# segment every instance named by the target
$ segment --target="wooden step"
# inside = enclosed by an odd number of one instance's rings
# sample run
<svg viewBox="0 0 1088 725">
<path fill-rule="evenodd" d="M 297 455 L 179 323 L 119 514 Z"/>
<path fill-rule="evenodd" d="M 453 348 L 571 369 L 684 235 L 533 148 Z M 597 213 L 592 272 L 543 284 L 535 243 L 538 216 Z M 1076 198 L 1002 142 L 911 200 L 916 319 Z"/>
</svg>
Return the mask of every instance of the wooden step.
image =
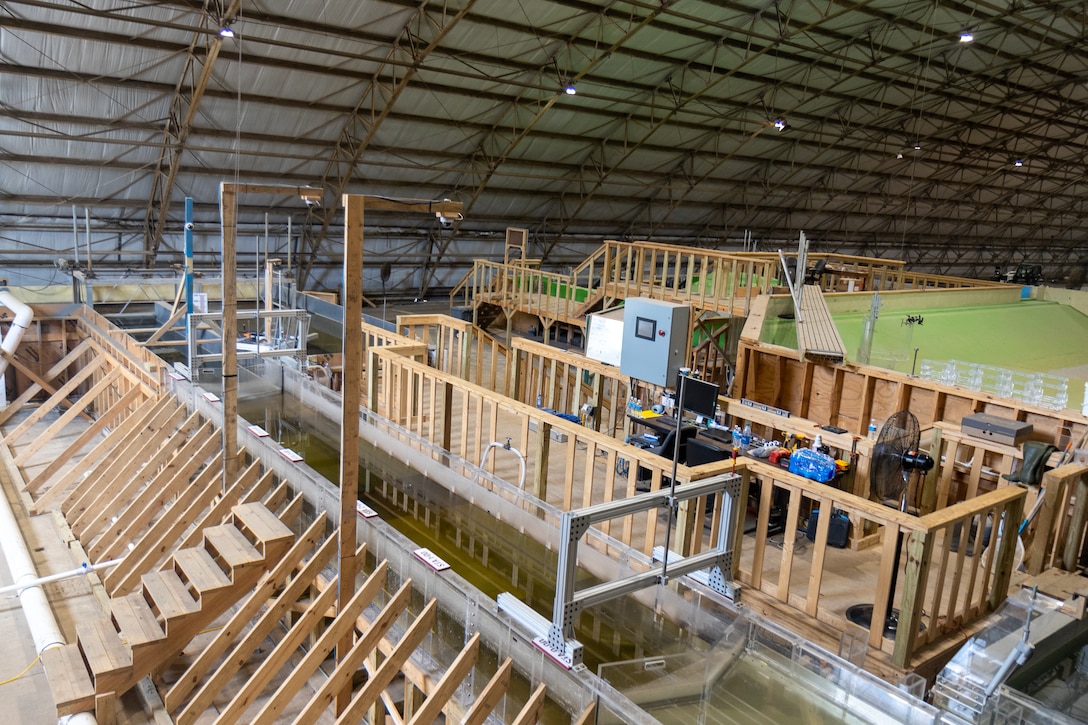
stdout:
<svg viewBox="0 0 1088 725">
<path fill-rule="evenodd" d="M 154 613 L 142 594 L 136 593 L 112 599 L 110 603 L 114 622 L 123 639 L 134 652 L 141 648 L 158 642 L 166 637 Z"/>
<path fill-rule="evenodd" d="M 220 567 L 231 572 L 231 579 L 236 580 L 236 576 L 239 570 L 263 565 L 264 555 L 254 547 L 240 530 L 234 524 L 224 524 L 205 528 L 204 533 L 205 548 Z"/>
<path fill-rule="evenodd" d="M 190 595 L 187 585 L 181 580 L 173 569 L 165 569 L 144 574 L 141 579 L 143 587 L 145 600 L 157 611 L 159 621 L 164 630 L 168 629 L 167 625 L 171 621 L 199 611 L 201 606 Z"/>
<path fill-rule="evenodd" d="M 265 556 L 266 560 L 277 559 L 289 549 L 294 540 L 294 533 L 276 515 L 259 501 L 233 506 L 231 510 L 234 522 L 250 542 L 256 548 Z"/>
<path fill-rule="evenodd" d="M 95 687 L 79 647 L 75 644 L 69 644 L 58 647 L 53 647 L 44 651 L 41 658 L 57 710 L 57 718 L 93 710 L 95 706 Z"/>
<path fill-rule="evenodd" d="M 79 648 L 93 678 L 95 690 L 98 694 L 116 691 L 130 676 L 132 668 L 132 652 L 121 640 L 111 621 L 102 619 L 78 623 L 76 627 Z"/>
<path fill-rule="evenodd" d="M 208 551 L 201 547 L 180 549 L 174 553 L 173 558 L 174 569 L 181 579 L 188 584 L 190 592 L 197 601 L 201 601 L 202 596 L 231 586 L 232 582 Z"/>
</svg>

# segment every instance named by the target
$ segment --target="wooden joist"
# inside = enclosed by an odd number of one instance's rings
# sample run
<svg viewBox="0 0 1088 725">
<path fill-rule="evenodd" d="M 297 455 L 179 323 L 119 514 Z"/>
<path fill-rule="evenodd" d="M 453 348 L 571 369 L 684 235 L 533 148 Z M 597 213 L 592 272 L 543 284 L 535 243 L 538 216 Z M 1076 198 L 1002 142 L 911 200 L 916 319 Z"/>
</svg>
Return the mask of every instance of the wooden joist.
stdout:
<svg viewBox="0 0 1088 725">
<path fill-rule="evenodd" d="M 25 491 L 36 494 L 40 488 L 62 469 L 67 463 L 89 443 L 120 417 L 127 419 L 132 416 L 131 409 L 141 407 L 147 400 L 147 396 L 141 388 L 133 388 L 128 391 L 107 411 L 86 428 L 58 455 L 42 470 L 37 473 L 24 487 Z"/>
<path fill-rule="evenodd" d="M 353 696 L 349 705 L 338 717 L 336 721 L 337 725 L 353 725 L 361 720 L 366 712 L 376 701 L 380 695 L 398 673 L 402 665 L 431 631 L 437 617 L 437 601 L 432 599 L 412 623 L 398 642 L 396 648 L 392 651 L 358 692 Z"/>
<path fill-rule="evenodd" d="M 213 456 L 218 447 L 218 442 L 213 434 L 214 428 L 209 421 L 190 438 L 171 461 L 165 466 L 135 495 L 129 490 L 128 495 L 118 495 L 85 533 L 82 539 L 93 560 L 107 559 L 121 555 L 126 545 L 136 539 Z"/>
<path fill-rule="evenodd" d="M 86 484 L 86 479 L 91 478 L 98 467 L 108 465 L 107 457 L 113 450 L 127 450 L 126 441 L 133 432 L 150 423 L 165 411 L 172 411 L 177 405 L 177 400 L 168 396 L 146 400 L 137 411 L 127 417 L 90 451 L 54 481 L 50 480 L 53 474 L 46 477 L 43 472 L 28 484 L 27 490 L 36 495 L 46 484 L 50 484 L 49 489 L 37 499 L 30 509 L 34 513 L 39 513 L 62 503 L 72 496 L 76 496 Z"/>
<path fill-rule="evenodd" d="M 258 715 L 251 721 L 252 725 L 260 725 L 274 722 L 284 707 L 334 650 L 339 640 L 353 633 L 357 618 L 366 607 L 370 606 L 385 586 L 388 574 L 388 563 L 383 561 L 352 596 L 347 604 L 327 626 L 300 661 L 292 665 L 290 671 L 273 696 L 266 702 Z M 222 712 L 220 719 L 225 723 L 237 721 L 270 681 L 287 663 L 296 650 L 321 622 L 328 608 L 335 600 L 326 596 L 335 593 L 336 587 L 328 587 L 306 610 L 285 637 L 281 638 L 275 650 L 247 680 L 242 689 Z M 393 597 L 403 612 L 410 600 L 411 587 L 409 582 Z"/>
<path fill-rule="evenodd" d="M 168 509 L 155 521 L 121 562 L 107 573 L 103 579 L 104 585 L 112 597 L 130 593 L 138 585 L 141 574 L 152 570 L 172 549 L 183 533 L 211 503 L 218 490 L 212 485 L 218 481 L 222 463 L 217 459 L 202 471 L 195 481 L 181 491 Z"/>
<path fill-rule="evenodd" d="M 70 405 L 67 399 L 80 385 L 94 374 L 104 363 L 105 358 L 98 357 L 91 360 L 51 395 L 49 399 L 23 420 L 19 424 L 16 428 L 8 432 L 4 439 L 7 444 L 11 446 L 58 405 Z"/>
<path fill-rule="evenodd" d="M 190 707 L 197 712 L 202 712 L 255 651 L 297 600 L 307 592 L 317 575 L 337 551 L 336 538 L 329 537 L 305 564 L 300 566 L 303 557 L 312 549 L 316 538 L 323 533 L 325 522 L 323 517 L 316 520 L 269 576 L 265 577 L 226 625 L 203 651 L 196 656 L 188 668 L 163 698 L 168 711 L 176 712 L 222 656 L 232 652 L 204 683 L 193 698 Z M 275 600 L 269 602 L 276 590 L 280 588 L 291 574 L 295 575 Z M 267 603 L 267 608 L 247 631 L 246 626 Z"/>
<path fill-rule="evenodd" d="M 84 413 L 95 403 L 98 397 L 113 386 L 121 375 L 119 370 L 115 369 L 109 372 L 73 405 L 48 426 L 46 430 L 38 435 L 14 457 L 14 461 L 17 466 L 27 465 L 33 457 L 55 438 L 57 434 L 68 426 L 79 414 Z"/>
<path fill-rule="evenodd" d="M 104 477 L 94 489 L 88 490 L 78 503 L 64 512 L 74 534 L 83 540 L 90 541 L 98 534 L 102 526 L 120 511 L 153 479 L 158 475 L 162 466 L 175 466 L 185 462 L 175 454 L 185 450 L 190 441 L 189 437 L 199 426 L 199 415 L 194 413 L 177 426 L 165 426 L 157 431 L 151 438 L 150 444 L 154 452 L 149 456 L 134 455 L 118 456 L 119 465 L 113 469 L 113 473 Z"/>
<path fill-rule="evenodd" d="M 51 396 L 57 392 L 57 388 L 52 385 L 51 381 L 88 351 L 91 346 L 90 340 L 84 340 L 55 364 L 42 376 L 38 375 L 15 356 L 4 351 L 0 351 L 0 355 L 21 373 L 25 375 L 34 382 L 4 409 L 0 411 L 0 425 L 5 422 L 36 395 L 43 390 Z"/>
</svg>

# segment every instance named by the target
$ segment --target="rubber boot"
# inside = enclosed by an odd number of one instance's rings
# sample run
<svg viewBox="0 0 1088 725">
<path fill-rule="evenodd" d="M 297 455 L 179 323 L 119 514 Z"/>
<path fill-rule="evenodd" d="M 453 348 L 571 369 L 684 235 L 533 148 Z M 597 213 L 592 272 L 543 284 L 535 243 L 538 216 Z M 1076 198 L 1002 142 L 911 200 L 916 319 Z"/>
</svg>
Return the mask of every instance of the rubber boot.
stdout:
<svg viewBox="0 0 1088 725">
<path fill-rule="evenodd" d="M 1002 477 L 1009 481 L 1033 485 L 1039 485 L 1045 468 L 1045 464 L 1053 452 L 1057 450 L 1056 446 L 1040 441 L 1026 441 L 1024 445 L 1024 454 L 1023 463 L 1020 469 L 1010 474 L 1003 474 Z"/>
</svg>

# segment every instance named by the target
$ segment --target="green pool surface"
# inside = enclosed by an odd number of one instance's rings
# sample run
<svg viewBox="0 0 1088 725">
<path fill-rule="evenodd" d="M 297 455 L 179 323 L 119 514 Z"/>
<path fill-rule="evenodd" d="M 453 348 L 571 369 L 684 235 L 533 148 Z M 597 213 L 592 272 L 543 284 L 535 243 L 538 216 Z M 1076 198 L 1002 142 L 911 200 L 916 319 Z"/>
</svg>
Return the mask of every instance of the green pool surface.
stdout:
<svg viewBox="0 0 1088 725">
<path fill-rule="evenodd" d="M 1088 317 L 1072 307 L 1049 301 L 1026 299 L 1014 303 L 983 306 L 925 308 L 920 301 L 919 308 L 880 314 L 876 324 L 870 359 L 872 366 L 911 373 L 916 347 L 919 370 L 922 360 L 944 361 L 957 360 L 1028 372 L 1039 372 L 1069 378 L 1069 409 L 1080 410 L 1088 373 Z M 846 347 L 848 359 L 857 360 L 866 313 L 837 313 L 832 309 L 833 319 Z M 796 349 L 797 343 L 793 320 L 776 317 L 765 321 L 760 341 Z M 908 325 L 905 321 L 908 314 L 923 316 L 922 324 Z"/>
</svg>

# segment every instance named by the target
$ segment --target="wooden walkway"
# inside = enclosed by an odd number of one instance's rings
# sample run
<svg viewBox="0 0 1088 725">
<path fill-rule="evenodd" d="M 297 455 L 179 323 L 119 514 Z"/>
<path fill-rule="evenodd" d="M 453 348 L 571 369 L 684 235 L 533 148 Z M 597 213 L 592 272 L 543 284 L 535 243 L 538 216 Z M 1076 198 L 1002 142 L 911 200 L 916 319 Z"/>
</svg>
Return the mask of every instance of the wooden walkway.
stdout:
<svg viewBox="0 0 1088 725">
<path fill-rule="evenodd" d="M 819 285 L 803 285 L 800 309 L 796 317 L 798 348 L 804 358 L 816 357 L 841 363 L 845 360 L 846 352 L 844 344 L 836 328 Z"/>
</svg>

